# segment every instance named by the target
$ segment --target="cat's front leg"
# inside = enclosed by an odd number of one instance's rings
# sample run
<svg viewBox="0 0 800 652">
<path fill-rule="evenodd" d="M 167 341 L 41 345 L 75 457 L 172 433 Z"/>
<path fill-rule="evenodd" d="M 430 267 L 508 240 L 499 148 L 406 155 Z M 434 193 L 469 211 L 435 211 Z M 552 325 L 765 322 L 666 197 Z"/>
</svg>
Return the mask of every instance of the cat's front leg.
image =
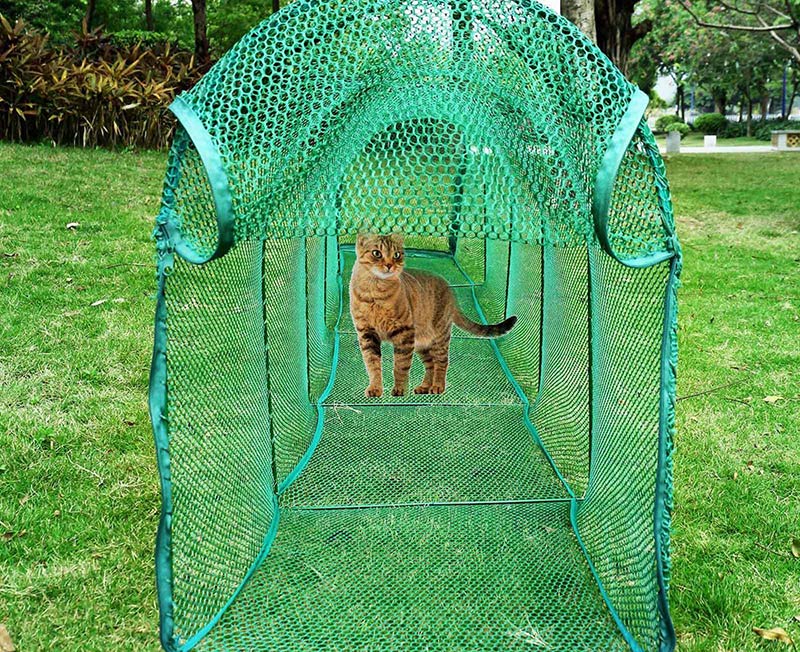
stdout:
<svg viewBox="0 0 800 652">
<path fill-rule="evenodd" d="M 394 383 L 392 391 L 392 396 L 403 396 L 406 392 L 411 364 L 413 356 L 415 334 L 412 326 L 401 326 L 389 333 L 389 338 L 393 343 L 394 363 L 393 369 Z"/>
<path fill-rule="evenodd" d="M 358 329 L 358 340 L 366 370 L 369 378 L 369 385 L 365 391 L 366 397 L 382 397 L 383 389 L 381 351 L 381 342 L 376 330 L 369 328 Z"/>
</svg>

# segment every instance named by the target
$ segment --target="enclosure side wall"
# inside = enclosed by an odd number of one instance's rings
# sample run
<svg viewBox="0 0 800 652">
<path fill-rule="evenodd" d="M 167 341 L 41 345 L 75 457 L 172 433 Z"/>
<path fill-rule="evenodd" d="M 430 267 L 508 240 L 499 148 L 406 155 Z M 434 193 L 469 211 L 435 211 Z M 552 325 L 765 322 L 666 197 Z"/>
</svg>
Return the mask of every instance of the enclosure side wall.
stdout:
<svg viewBox="0 0 800 652">
<path fill-rule="evenodd" d="M 585 499 L 576 512 L 578 529 L 611 602 L 632 635 L 648 649 L 661 638 L 656 540 L 654 512 L 657 507 L 656 493 L 663 482 L 658 476 L 659 464 L 662 348 L 664 332 L 664 307 L 670 262 L 644 269 L 627 268 L 596 247 L 591 250 L 593 299 L 592 345 L 593 429 L 591 476 Z"/>
<path fill-rule="evenodd" d="M 170 540 L 175 639 L 185 642 L 209 624 L 237 588 L 260 551 L 275 516 L 274 505 L 265 352 L 264 348 L 261 276 L 261 247 L 253 243 L 243 243 L 221 259 L 197 266 L 178 259 L 165 285 L 166 322 L 167 420 L 169 439 L 169 480 L 172 498 Z"/>
</svg>

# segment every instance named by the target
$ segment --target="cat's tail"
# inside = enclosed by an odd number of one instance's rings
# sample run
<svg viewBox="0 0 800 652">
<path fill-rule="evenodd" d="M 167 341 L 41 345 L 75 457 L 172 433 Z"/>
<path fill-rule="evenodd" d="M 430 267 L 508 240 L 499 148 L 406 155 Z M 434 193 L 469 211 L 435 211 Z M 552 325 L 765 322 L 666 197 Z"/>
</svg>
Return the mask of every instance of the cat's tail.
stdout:
<svg viewBox="0 0 800 652">
<path fill-rule="evenodd" d="M 490 338 L 500 337 L 510 331 L 517 321 L 517 316 L 512 316 L 499 323 L 486 325 L 474 322 L 467 318 L 460 310 L 456 310 L 454 317 L 454 323 L 464 330 L 479 337 Z"/>
</svg>

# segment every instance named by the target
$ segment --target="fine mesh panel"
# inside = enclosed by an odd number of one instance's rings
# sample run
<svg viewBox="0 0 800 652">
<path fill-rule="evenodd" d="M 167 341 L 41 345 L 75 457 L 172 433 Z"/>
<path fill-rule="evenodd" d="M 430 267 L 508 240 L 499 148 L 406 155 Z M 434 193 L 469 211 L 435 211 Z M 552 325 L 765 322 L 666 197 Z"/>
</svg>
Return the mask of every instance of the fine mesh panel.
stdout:
<svg viewBox="0 0 800 652">
<path fill-rule="evenodd" d="M 306 238 L 306 271 L 307 335 L 309 386 L 309 396 L 314 400 L 321 395 L 328 381 L 331 371 L 334 344 L 332 331 L 328 327 L 326 317 L 326 293 L 336 291 L 338 304 L 338 262 L 336 252 L 329 241 L 335 241 L 334 237 Z"/>
<path fill-rule="evenodd" d="M 280 499 L 285 506 L 384 504 L 483 501 L 566 498 L 566 492 L 524 426 L 521 406 L 484 408 L 430 405 L 389 408 L 369 406 L 334 406 L 327 409 L 323 436 L 308 467 Z"/>
<path fill-rule="evenodd" d="M 185 130 L 179 125 L 176 131 L 168 162 L 168 170 L 164 186 L 164 203 L 168 210 L 170 216 L 180 228 L 185 240 L 202 258 L 206 258 L 214 252 L 217 242 L 217 227 L 215 206 L 206 171 L 197 149 Z"/>
<path fill-rule="evenodd" d="M 509 251 L 510 246 L 508 242 L 499 240 L 486 240 L 486 281 L 476 288 L 476 296 L 487 321 L 491 323 L 496 323 L 504 320 L 506 316 L 507 289 L 508 277 Z"/>
<path fill-rule="evenodd" d="M 593 464 L 585 501 L 580 506 L 578 516 L 579 530 L 595 565 L 620 616 L 637 639 L 644 641 L 657 639 L 658 629 L 653 522 L 653 508 L 658 447 L 659 391 L 664 294 L 668 272 L 668 262 L 642 271 L 624 267 L 594 247 L 591 251 L 594 319 L 592 328 L 593 356 Z"/>
<path fill-rule="evenodd" d="M 306 295 L 307 253 L 306 239 L 265 241 L 264 246 L 264 314 L 266 318 L 266 334 L 268 347 L 271 424 L 278 484 L 282 482 L 294 468 L 308 448 L 316 425 L 317 413 L 309 398 L 309 374 L 308 353 L 310 340 L 307 336 L 307 299 Z M 324 261 L 317 255 L 317 266 L 322 268 Z"/>
<path fill-rule="evenodd" d="M 250 244 L 239 247 L 223 259 L 199 268 L 180 261 L 170 277 L 166 300 L 169 323 L 167 349 L 167 381 L 170 400 L 167 414 L 171 437 L 169 445 L 171 476 L 173 485 L 172 554 L 173 592 L 176 634 L 189 636 L 206 623 L 240 582 L 258 552 L 273 518 L 269 420 L 261 301 L 260 246 Z"/>
<path fill-rule="evenodd" d="M 611 619 L 579 551 L 569 525 L 569 503 L 547 504 L 388 508 L 326 511 L 283 509 L 280 530 L 270 555 L 271 563 L 263 565 L 244 589 L 243 593 L 198 650 L 296 651 L 359 650 L 400 652 L 407 650 L 558 650 L 564 652 L 624 651 L 629 649 Z"/>
<path fill-rule="evenodd" d="M 589 371 L 588 260 L 586 248 L 566 248 L 544 247 L 544 318 L 542 336 L 542 372 L 541 391 L 531 409 L 531 419 L 561 472 L 578 495 L 584 491 L 588 477 L 589 465 Z"/>
<path fill-rule="evenodd" d="M 542 310 L 542 266 L 543 252 L 542 247 L 511 243 L 508 277 L 507 315 L 517 315 L 518 320 L 511 332 L 499 341 L 499 349 L 512 370 L 515 379 L 531 404 L 535 401 L 539 387 L 541 320 Z"/>
</svg>

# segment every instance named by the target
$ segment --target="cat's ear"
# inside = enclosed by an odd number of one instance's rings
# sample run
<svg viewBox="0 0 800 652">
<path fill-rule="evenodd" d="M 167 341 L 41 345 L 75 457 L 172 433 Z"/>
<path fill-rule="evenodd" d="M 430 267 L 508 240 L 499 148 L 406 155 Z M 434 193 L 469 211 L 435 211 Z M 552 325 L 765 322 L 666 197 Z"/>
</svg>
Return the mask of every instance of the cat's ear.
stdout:
<svg viewBox="0 0 800 652">
<path fill-rule="evenodd" d="M 391 242 L 396 246 L 402 248 L 404 244 L 404 234 L 397 232 L 395 232 L 390 235 Z"/>
<path fill-rule="evenodd" d="M 359 233 L 357 236 L 356 241 L 356 248 L 359 249 L 363 249 L 365 246 L 367 238 L 367 235 L 363 233 Z"/>
</svg>

